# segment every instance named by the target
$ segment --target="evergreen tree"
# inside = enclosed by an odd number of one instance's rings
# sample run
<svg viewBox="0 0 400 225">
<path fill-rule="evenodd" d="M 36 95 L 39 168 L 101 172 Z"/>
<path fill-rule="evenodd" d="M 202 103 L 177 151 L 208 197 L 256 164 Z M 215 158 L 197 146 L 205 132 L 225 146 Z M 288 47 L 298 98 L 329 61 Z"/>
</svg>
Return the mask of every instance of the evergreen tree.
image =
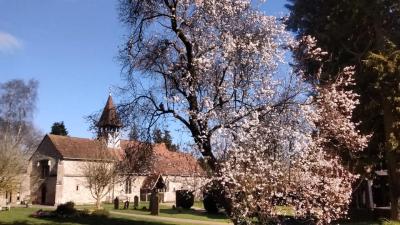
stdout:
<svg viewBox="0 0 400 225">
<path fill-rule="evenodd" d="M 169 150 L 172 151 L 177 151 L 179 150 L 179 146 L 175 144 L 173 144 L 172 137 L 170 134 L 170 131 L 166 130 L 164 130 L 163 141 L 166 145 Z"/>
<path fill-rule="evenodd" d="M 153 134 L 153 142 L 156 143 L 160 143 L 164 142 L 163 135 L 162 131 L 159 129 L 154 129 Z"/>
<path fill-rule="evenodd" d="M 173 144 L 172 137 L 170 133 L 170 131 L 166 130 L 162 131 L 159 129 L 155 129 L 153 132 L 153 142 L 156 143 L 164 143 L 168 149 L 168 150 L 173 151 L 177 151 L 179 150 L 179 146 L 175 144 Z"/>
<path fill-rule="evenodd" d="M 357 0 L 291 0 L 287 6 L 291 11 L 287 24 L 289 29 L 297 33 L 299 40 L 303 37 L 309 35 L 316 38 L 318 46 L 328 52 L 321 73 L 314 71 L 320 68 L 321 61 L 311 60 L 304 60 L 298 61 L 309 75 L 309 81 L 324 84 L 336 79 L 333 75 L 347 66 L 355 65 L 356 71 L 356 83 L 355 90 L 360 96 L 360 103 L 356 109 L 355 120 L 363 121 L 359 127 L 363 132 L 373 134 L 368 149 L 356 155 L 343 155 L 343 159 L 349 161 L 353 165 L 357 165 L 360 173 L 363 168 L 376 168 L 381 164 L 380 155 L 385 155 L 385 160 L 389 174 L 391 193 L 391 202 L 392 208 L 391 215 L 392 219 L 400 219 L 400 147 L 399 143 L 400 137 L 400 90 L 399 85 L 400 51 L 400 33 L 398 29 L 400 25 L 400 5 L 398 1 L 388 0 L 377 1 Z M 294 52 L 297 58 L 301 57 L 302 52 Z M 321 74 L 319 77 L 313 77 L 312 74 Z"/>
<path fill-rule="evenodd" d="M 136 126 L 132 126 L 129 133 L 129 140 L 134 140 L 136 141 L 140 139 L 139 137 L 139 133 L 137 128 Z"/>
<path fill-rule="evenodd" d="M 51 128 L 51 130 L 50 134 L 56 135 L 67 136 L 68 134 L 68 132 L 65 126 L 63 121 L 59 122 L 54 122 Z"/>
</svg>

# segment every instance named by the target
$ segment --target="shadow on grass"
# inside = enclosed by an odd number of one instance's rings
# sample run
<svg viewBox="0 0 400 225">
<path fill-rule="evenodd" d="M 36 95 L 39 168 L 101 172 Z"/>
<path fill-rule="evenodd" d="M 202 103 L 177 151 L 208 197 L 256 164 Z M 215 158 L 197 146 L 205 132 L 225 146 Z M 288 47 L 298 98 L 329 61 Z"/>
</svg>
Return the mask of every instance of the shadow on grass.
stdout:
<svg viewBox="0 0 400 225">
<path fill-rule="evenodd" d="M 160 209 L 160 213 L 163 213 L 171 215 L 186 214 L 187 214 L 195 216 L 199 216 L 204 217 L 210 219 L 227 219 L 226 215 L 222 213 L 214 214 L 210 214 L 205 211 L 201 210 L 189 209 L 182 209 L 180 213 L 177 209 Z"/>
<path fill-rule="evenodd" d="M 44 225 L 112 225 L 167 225 L 171 225 L 173 224 L 158 222 L 153 222 L 136 220 L 114 217 L 89 216 L 84 216 L 82 217 L 68 218 L 50 217 L 30 219 L 13 221 L 14 222 L 1 222 L 0 220 L 0 225 L 39 225 L 37 224 Z"/>
</svg>

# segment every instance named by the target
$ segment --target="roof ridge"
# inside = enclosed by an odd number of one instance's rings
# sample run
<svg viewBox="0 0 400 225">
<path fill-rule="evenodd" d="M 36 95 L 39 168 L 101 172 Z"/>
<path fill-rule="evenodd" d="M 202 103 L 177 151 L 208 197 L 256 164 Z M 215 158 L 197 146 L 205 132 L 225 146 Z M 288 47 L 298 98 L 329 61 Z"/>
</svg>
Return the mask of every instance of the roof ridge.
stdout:
<svg viewBox="0 0 400 225">
<path fill-rule="evenodd" d="M 60 135 L 52 134 L 48 133 L 50 134 L 45 134 L 50 137 L 61 138 L 77 139 L 84 140 L 91 140 L 91 141 L 95 139 L 90 138 L 78 137 L 72 136 L 68 136 Z"/>
</svg>

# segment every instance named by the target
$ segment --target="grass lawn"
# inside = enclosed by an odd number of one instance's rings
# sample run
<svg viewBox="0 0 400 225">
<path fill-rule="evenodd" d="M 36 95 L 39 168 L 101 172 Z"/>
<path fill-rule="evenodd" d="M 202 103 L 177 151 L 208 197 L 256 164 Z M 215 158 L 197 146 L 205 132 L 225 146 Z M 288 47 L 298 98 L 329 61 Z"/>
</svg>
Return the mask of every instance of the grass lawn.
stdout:
<svg viewBox="0 0 400 225">
<path fill-rule="evenodd" d="M 92 216 L 76 218 L 34 218 L 29 215 L 38 210 L 38 208 L 12 208 L 11 211 L 4 211 L 0 212 L 0 225 L 110 225 L 183 225 L 178 223 L 167 223 L 157 222 L 145 219 L 138 219 L 127 216 L 111 215 L 109 218 Z M 214 216 L 207 215 L 203 212 L 194 210 L 184 210 L 180 213 L 168 206 L 161 205 L 160 216 L 175 218 L 181 218 L 197 220 L 208 221 L 212 224 L 212 221 L 223 222 L 229 221 L 223 214 Z M 341 224 L 344 225 L 400 225 L 400 222 L 383 221 L 353 223 Z M 113 211 L 137 214 L 145 215 L 149 215 L 149 211 L 137 210 L 112 210 L 112 205 L 105 205 L 105 208 Z M 90 208 L 90 206 L 86 206 L 83 208 Z M 77 208 L 82 208 L 78 206 Z"/>
<path fill-rule="evenodd" d="M 29 216 L 33 213 L 39 209 L 36 208 L 12 208 L 11 211 L 4 211 L 0 212 L 0 225 L 174 225 L 170 223 L 153 222 L 144 220 L 137 220 L 131 217 L 117 216 L 112 215 L 108 218 L 91 216 L 78 218 L 67 218 L 63 219 L 59 218 L 33 218 Z"/>
<path fill-rule="evenodd" d="M 353 223 L 349 223 L 343 225 L 400 225 L 400 222 L 393 221 L 381 220 L 383 221 L 371 222 L 365 222 Z"/>
<path fill-rule="evenodd" d="M 200 208 L 200 209 L 204 209 L 204 206 L 202 201 L 195 201 L 193 207 Z"/>
<path fill-rule="evenodd" d="M 176 208 L 175 210 L 169 205 L 160 204 L 160 212 L 159 216 L 166 217 L 186 219 L 219 222 L 230 222 L 230 221 L 225 214 L 214 214 L 216 215 L 207 214 L 204 210 L 200 210 L 188 209 L 190 210 L 183 209 L 179 212 Z M 108 210 L 121 212 L 128 213 L 143 215 L 148 215 L 151 213 L 147 210 L 141 210 L 144 205 L 147 209 L 149 208 L 148 203 L 144 202 L 140 202 L 139 206 L 137 210 L 132 209 L 132 205 L 128 210 L 119 209 L 121 210 L 114 210 L 112 204 L 104 204 L 103 207 Z M 76 207 L 79 208 L 79 206 Z"/>
</svg>

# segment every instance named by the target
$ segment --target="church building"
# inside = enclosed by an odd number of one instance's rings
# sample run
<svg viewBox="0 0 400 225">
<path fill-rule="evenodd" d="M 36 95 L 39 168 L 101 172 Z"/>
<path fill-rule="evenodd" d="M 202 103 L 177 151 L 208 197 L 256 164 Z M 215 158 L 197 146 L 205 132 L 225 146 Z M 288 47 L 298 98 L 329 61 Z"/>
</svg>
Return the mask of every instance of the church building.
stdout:
<svg viewBox="0 0 400 225">
<path fill-rule="evenodd" d="M 127 148 L 134 142 L 120 139 L 122 124 L 110 95 L 97 125 L 98 129 L 98 139 L 105 140 L 106 146 L 100 146 L 99 141 L 93 139 L 54 135 L 46 135 L 30 159 L 28 172 L 30 176 L 30 199 L 35 204 L 56 205 L 70 201 L 80 204 L 87 204 L 96 202 L 88 187 L 86 179 L 82 174 L 83 165 L 89 161 L 103 160 L 98 158 L 95 152 L 106 151 L 110 160 L 123 160 Z M 175 190 L 194 190 L 199 192 L 205 181 L 206 174 L 197 161 L 192 155 L 186 153 L 169 151 L 165 144 L 153 144 L 152 149 L 152 162 L 150 172 L 141 174 L 120 175 L 123 179 L 110 185 L 108 194 L 102 199 L 109 202 L 116 197 L 125 200 L 133 201 L 136 196 L 142 201 L 147 201 L 152 190 L 157 189 L 160 194 L 161 200 L 165 202 L 175 202 Z"/>
</svg>

